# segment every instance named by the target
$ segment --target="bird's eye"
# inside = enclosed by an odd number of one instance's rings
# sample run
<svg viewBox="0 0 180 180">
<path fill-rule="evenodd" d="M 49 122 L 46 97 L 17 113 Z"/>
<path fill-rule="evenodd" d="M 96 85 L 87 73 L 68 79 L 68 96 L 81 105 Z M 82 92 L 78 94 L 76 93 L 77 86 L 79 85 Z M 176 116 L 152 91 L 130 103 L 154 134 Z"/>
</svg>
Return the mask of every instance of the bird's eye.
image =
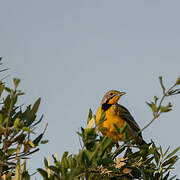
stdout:
<svg viewBox="0 0 180 180">
<path fill-rule="evenodd" d="M 113 93 L 110 93 L 110 95 L 113 95 Z"/>
</svg>

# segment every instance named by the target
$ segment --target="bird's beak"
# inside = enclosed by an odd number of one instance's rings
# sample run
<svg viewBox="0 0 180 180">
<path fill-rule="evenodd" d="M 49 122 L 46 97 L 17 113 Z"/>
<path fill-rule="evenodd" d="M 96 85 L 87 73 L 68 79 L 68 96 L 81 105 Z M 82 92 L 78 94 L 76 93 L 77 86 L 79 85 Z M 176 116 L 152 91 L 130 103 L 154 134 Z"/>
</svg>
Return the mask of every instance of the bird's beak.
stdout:
<svg viewBox="0 0 180 180">
<path fill-rule="evenodd" d="M 118 96 L 120 96 L 120 97 L 126 94 L 125 92 L 120 92 L 119 91 Z"/>
</svg>

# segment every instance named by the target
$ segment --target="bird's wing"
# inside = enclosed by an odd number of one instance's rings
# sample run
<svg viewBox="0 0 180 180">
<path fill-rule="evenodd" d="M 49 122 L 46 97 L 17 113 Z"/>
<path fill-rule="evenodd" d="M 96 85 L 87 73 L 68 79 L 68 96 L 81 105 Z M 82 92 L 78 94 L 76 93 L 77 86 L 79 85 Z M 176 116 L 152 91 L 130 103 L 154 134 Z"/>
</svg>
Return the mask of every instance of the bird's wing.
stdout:
<svg viewBox="0 0 180 180">
<path fill-rule="evenodd" d="M 117 104 L 115 106 L 115 111 L 117 114 L 118 115 L 124 120 L 125 120 L 130 127 L 136 132 L 138 133 L 140 130 L 140 128 L 130 113 L 124 106 Z M 139 133 L 139 136 L 142 137 L 141 133 Z"/>
</svg>

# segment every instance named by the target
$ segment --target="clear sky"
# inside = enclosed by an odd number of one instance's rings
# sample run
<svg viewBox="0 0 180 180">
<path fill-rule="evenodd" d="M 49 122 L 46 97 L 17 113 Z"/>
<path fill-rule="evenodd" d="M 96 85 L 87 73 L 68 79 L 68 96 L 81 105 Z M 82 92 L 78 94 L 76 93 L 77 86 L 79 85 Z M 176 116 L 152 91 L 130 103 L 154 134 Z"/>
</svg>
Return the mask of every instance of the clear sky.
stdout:
<svg viewBox="0 0 180 180">
<path fill-rule="evenodd" d="M 158 76 L 161 75 L 165 78 L 165 84 L 168 86 L 172 84 L 180 74 L 180 1 L 158 0 L 145 1 L 141 0 L 57 0 L 50 1 L 48 0 L 36 0 L 26 1 L 22 0 L 10 1 L 5 1 L 1 0 L 0 7 L 0 56 L 3 56 L 4 67 L 10 67 L 8 81 L 15 76 L 22 79 L 20 88 L 27 92 L 25 96 L 21 98 L 21 102 L 28 104 L 33 103 L 38 97 L 42 97 L 42 101 L 39 113 L 39 115 L 44 114 L 44 121 L 40 127 L 42 131 L 47 121 L 49 125 L 45 137 L 51 141 L 48 144 L 41 146 L 41 151 L 33 156 L 30 165 L 34 169 L 43 166 L 43 158 L 57 152 L 60 158 L 62 153 L 67 150 L 73 153 L 77 153 L 79 146 L 79 141 L 76 132 L 81 126 L 85 127 L 89 108 L 91 108 L 95 114 L 102 97 L 107 90 L 114 89 L 128 92 L 119 102 L 128 108 L 140 126 L 141 128 L 151 120 L 152 116 L 151 110 L 146 106 L 145 101 L 151 100 L 154 95 L 159 96 L 161 91 L 158 80 Z M 162 145 L 164 150 L 170 145 L 172 149 L 180 145 L 179 136 L 180 96 L 172 98 L 172 103 L 174 107 L 172 112 L 163 115 L 148 128 L 144 131 L 143 136 L 146 141 L 153 139 L 157 145 Z M 176 166 L 175 172 L 180 178 L 180 161 Z"/>
</svg>

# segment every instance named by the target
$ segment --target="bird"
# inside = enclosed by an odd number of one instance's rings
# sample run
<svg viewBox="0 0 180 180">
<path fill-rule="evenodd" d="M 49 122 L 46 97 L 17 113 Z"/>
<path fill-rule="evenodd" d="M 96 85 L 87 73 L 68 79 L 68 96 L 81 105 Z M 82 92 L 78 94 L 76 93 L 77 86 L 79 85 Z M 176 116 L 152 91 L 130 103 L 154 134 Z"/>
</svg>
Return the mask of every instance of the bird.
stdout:
<svg viewBox="0 0 180 180">
<path fill-rule="evenodd" d="M 128 138 L 132 138 L 136 141 L 134 142 L 138 145 L 141 145 L 146 144 L 142 136 L 139 125 L 138 125 L 131 114 L 128 109 L 118 103 L 118 101 L 122 96 L 126 94 L 125 92 L 121 92 L 116 90 L 109 90 L 103 97 L 100 105 L 97 111 L 96 118 L 96 123 L 99 130 L 100 131 L 101 131 L 103 135 L 107 136 L 110 138 L 112 138 L 118 148 L 118 142 L 121 141 L 126 142 L 127 139 L 125 133 L 118 133 L 116 126 L 117 127 L 121 130 L 126 124 L 126 128 L 125 131 L 128 137 Z M 103 112 L 105 113 L 105 117 L 103 121 L 101 122 Z"/>
</svg>

